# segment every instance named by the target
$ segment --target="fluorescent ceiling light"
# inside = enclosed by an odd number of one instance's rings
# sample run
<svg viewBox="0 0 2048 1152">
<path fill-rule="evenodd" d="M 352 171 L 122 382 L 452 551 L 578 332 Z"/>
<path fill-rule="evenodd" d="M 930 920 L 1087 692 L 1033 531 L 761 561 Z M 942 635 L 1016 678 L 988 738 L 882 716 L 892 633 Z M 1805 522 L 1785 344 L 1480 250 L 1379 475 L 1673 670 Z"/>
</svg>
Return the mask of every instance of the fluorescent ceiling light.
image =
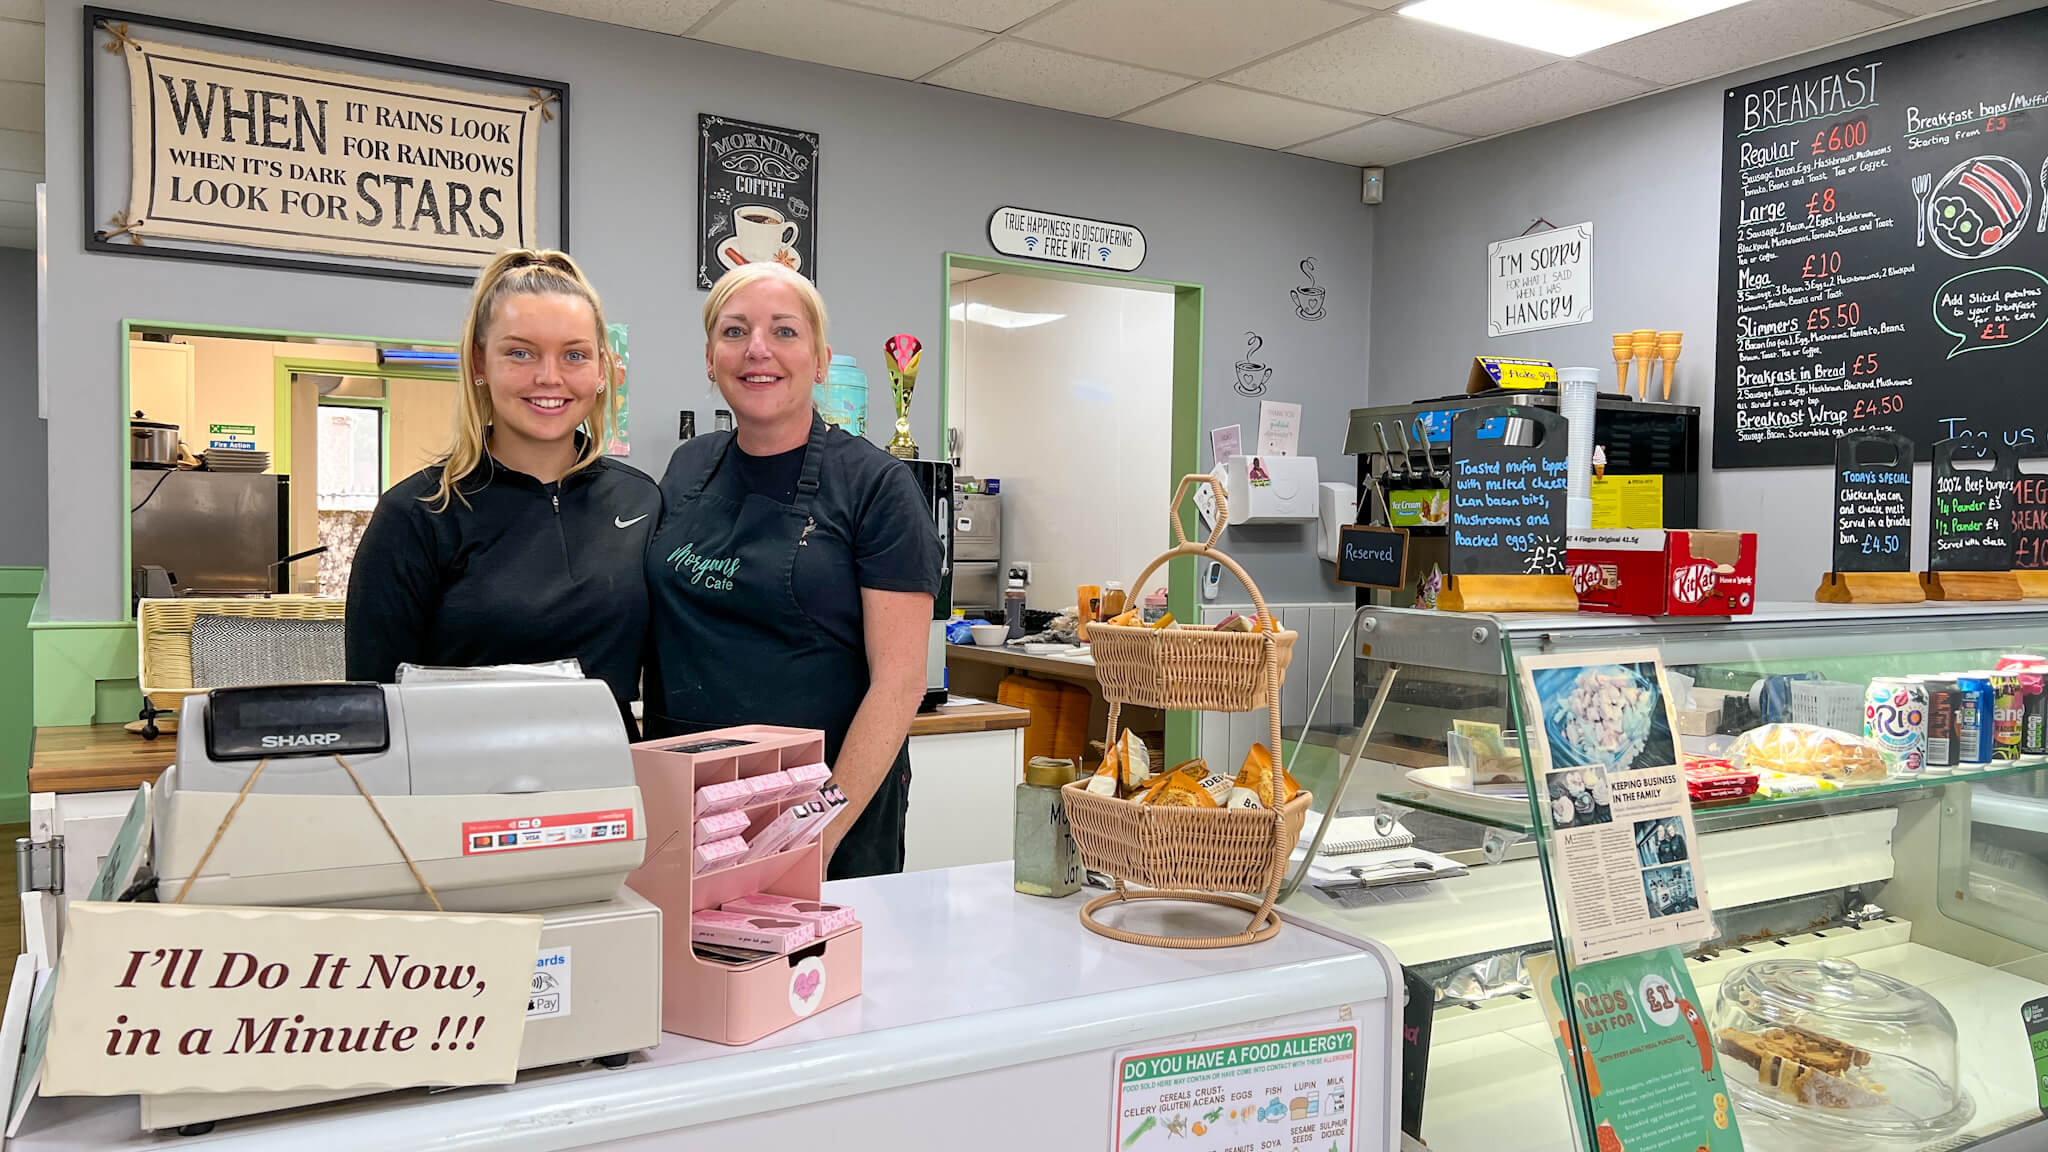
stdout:
<svg viewBox="0 0 2048 1152">
<path fill-rule="evenodd" d="M 1401 15 L 1561 56 L 1570 57 L 1726 8 L 1745 0 L 1417 0 L 1399 10 Z"/>
<path fill-rule="evenodd" d="M 954 303 L 950 309 L 950 318 L 1006 329 L 1024 328 L 1046 324 L 1065 318 L 1065 314 L 1018 312 L 978 302 Z"/>
</svg>

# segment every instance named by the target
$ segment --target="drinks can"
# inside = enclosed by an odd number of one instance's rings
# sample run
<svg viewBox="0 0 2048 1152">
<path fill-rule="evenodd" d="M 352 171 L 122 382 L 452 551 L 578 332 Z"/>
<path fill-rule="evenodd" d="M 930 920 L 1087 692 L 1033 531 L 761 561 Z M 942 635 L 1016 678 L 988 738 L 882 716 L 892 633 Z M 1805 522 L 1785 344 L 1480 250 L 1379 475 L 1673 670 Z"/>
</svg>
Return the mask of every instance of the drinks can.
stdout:
<svg viewBox="0 0 2048 1152">
<path fill-rule="evenodd" d="M 1927 717 L 1925 766 L 1927 770 L 1951 768 L 1957 764 L 1960 750 L 1957 723 L 1961 696 L 1956 681 L 1931 677 L 1922 682 L 1927 694 Z"/>
<path fill-rule="evenodd" d="M 1873 679 L 1866 694 L 1864 735 L 1877 744 L 1889 775 L 1912 775 L 1923 771 L 1926 748 L 1926 724 L 1928 693 L 1919 681 L 1893 677 Z"/>
<path fill-rule="evenodd" d="M 2048 691 L 2048 674 L 2033 672 L 2020 672 L 2022 700 L 2021 709 L 2021 753 L 2028 756 L 2048 755 Z"/>
<path fill-rule="evenodd" d="M 1993 699 L 1987 673 L 1962 674 L 1954 679 L 1959 693 L 1957 715 L 1958 763 L 1966 765 L 1989 763 L 1992 756 L 1993 734 Z"/>
<path fill-rule="evenodd" d="M 1990 687 L 1992 695 L 1993 736 L 1991 758 L 1995 761 L 2014 761 L 2020 757 L 2024 700 L 2020 690 L 2021 678 L 2017 672 L 1992 672 L 1985 677 Z"/>
</svg>

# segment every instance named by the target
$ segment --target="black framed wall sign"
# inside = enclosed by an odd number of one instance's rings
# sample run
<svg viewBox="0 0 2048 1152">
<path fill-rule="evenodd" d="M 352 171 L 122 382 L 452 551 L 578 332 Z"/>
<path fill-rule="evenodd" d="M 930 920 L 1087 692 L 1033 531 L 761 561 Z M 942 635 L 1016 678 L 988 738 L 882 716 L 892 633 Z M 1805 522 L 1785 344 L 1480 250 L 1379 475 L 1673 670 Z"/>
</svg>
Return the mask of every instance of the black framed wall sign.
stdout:
<svg viewBox="0 0 2048 1152">
<path fill-rule="evenodd" d="M 514 247 L 567 247 L 569 90 L 563 82 L 461 67 L 160 17 L 89 7 L 84 10 L 83 143 L 85 247 L 94 251 L 463 284 L 498 251 Z"/>
<path fill-rule="evenodd" d="M 819 135 L 700 113 L 699 268 L 696 287 L 708 291 L 725 272 L 746 263 L 774 261 L 817 281 L 816 235 Z"/>
</svg>

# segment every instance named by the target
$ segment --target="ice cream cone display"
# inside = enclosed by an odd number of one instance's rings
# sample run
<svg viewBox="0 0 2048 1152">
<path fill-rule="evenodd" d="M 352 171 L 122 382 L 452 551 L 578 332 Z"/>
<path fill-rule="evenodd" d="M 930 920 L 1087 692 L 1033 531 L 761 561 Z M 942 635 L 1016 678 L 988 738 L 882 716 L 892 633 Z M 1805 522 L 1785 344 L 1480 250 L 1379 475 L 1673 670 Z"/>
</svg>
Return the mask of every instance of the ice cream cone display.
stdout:
<svg viewBox="0 0 2048 1152">
<path fill-rule="evenodd" d="M 1651 366 L 1657 350 L 1657 335 L 1656 330 L 1635 330 L 1631 335 L 1631 344 L 1636 367 L 1638 396 L 1646 399 L 1651 373 Z"/>
<path fill-rule="evenodd" d="M 1617 390 L 1625 396 L 1628 391 L 1628 379 L 1632 348 L 1632 335 L 1628 333 L 1615 333 L 1612 338 L 1613 355 L 1617 374 Z"/>
<path fill-rule="evenodd" d="M 1658 337 L 1658 354 L 1662 364 L 1662 383 L 1663 399 L 1668 402 L 1671 395 L 1672 374 L 1681 351 L 1682 332 L 1659 332 Z"/>
</svg>

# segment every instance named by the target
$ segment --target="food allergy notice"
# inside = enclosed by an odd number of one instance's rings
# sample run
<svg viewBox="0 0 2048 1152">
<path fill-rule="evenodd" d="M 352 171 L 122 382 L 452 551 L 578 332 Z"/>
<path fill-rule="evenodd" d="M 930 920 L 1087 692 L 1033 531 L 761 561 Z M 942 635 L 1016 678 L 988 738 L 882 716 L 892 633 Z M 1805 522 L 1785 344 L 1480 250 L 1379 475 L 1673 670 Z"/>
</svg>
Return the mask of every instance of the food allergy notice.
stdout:
<svg viewBox="0 0 2048 1152">
<path fill-rule="evenodd" d="M 1953 438 L 2006 447 L 2021 456 L 2048 455 L 2048 418 L 2036 382 L 2041 342 L 2019 351 L 2048 320 L 2048 142 L 2048 9 L 2037 10 L 1727 90 L 1725 99 L 1714 451 L 1716 468 L 1829 464 L 1835 435 L 1876 429 L 1906 434 L 1926 460 L 1934 444 Z"/>
<path fill-rule="evenodd" d="M 1119 1053 L 1116 1059 L 1117 1083 L 1111 1152 L 1275 1152 L 1356 1152 L 1353 1091 L 1357 1068 L 1358 1027 L 1351 1023 L 1340 1027 L 1206 1041 L 1198 1046 Z"/>
</svg>

